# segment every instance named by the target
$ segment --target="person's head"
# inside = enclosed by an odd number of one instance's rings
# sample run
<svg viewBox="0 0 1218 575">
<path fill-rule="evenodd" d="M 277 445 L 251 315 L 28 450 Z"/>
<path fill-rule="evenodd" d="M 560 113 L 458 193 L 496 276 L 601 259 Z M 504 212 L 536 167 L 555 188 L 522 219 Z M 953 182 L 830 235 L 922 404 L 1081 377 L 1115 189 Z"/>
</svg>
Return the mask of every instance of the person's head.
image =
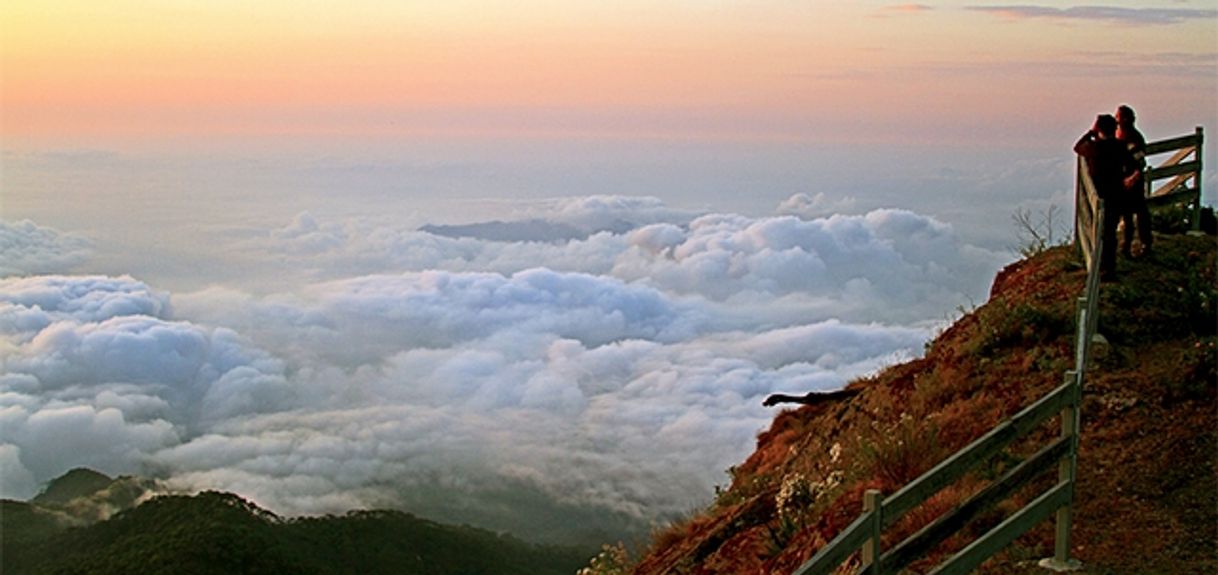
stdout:
<svg viewBox="0 0 1218 575">
<path fill-rule="evenodd" d="M 1094 123 L 1093 128 L 1097 133 L 1104 137 L 1114 137 L 1116 132 L 1117 124 L 1116 118 L 1109 114 L 1098 115 Z"/>
<path fill-rule="evenodd" d="M 1132 125 L 1136 119 L 1134 111 L 1127 105 L 1122 105 L 1117 108 L 1115 118 L 1120 125 Z"/>
</svg>

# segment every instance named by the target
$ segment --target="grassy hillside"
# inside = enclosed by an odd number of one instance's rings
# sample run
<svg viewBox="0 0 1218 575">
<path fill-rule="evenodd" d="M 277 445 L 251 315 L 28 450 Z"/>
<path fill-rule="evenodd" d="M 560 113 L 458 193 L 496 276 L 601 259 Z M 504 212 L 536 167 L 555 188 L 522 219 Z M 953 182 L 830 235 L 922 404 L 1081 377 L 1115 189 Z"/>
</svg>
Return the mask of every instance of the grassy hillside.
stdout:
<svg viewBox="0 0 1218 575">
<path fill-rule="evenodd" d="M 639 575 L 683 573 L 790 573 L 860 514 L 863 491 L 874 488 L 889 494 L 1061 383 L 1073 363 L 1076 302 L 1086 277 L 1070 248 L 1056 248 L 1009 266 L 996 277 L 989 302 L 965 314 L 927 347 L 925 356 L 849 385 L 858 395 L 828 404 L 783 411 L 758 439 L 756 453 L 729 471 L 732 480 L 708 509 L 656 533 L 648 550 L 629 569 Z M 1218 450 L 1215 356 L 1215 238 L 1166 236 L 1156 243 L 1156 257 L 1120 263 L 1121 280 L 1101 287 L 1099 331 L 1109 343 L 1096 346 L 1083 398 L 1073 555 L 1083 561 L 1086 573 L 1218 573 L 1218 483 L 1214 458 Z M 1058 432 L 1055 418 L 1028 439 L 912 512 L 887 531 L 885 539 L 902 539 L 1028 455 Z M 1038 573 L 1034 560 L 1052 555 L 1052 525 L 1046 521 L 982 567 L 986 573 Z M 984 515 L 966 530 L 966 536 L 992 526 L 1030 498 L 1026 492 Z M 918 573 L 967 541 L 957 537 L 911 568 Z M 604 562 L 595 572 L 616 572 Z"/>
</svg>

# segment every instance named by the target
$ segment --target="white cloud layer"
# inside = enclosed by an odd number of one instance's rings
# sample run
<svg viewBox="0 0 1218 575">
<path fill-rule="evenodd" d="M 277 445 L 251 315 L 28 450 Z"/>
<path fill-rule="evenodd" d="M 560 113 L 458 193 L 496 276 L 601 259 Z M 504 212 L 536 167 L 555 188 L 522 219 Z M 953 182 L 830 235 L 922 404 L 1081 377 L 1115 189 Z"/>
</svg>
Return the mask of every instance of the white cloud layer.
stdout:
<svg viewBox="0 0 1218 575">
<path fill-rule="evenodd" d="M 55 229 L 38 225 L 28 220 L 13 222 L 0 220 L 0 277 L 33 274 L 65 272 L 86 261 L 91 256 L 91 243 L 86 239 L 70 234 L 64 234 Z"/>
<path fill-rule="evenodd" d="M 112 473 L 152 472 L 185 489 L 231 489 L 285 514 L 335 512 L 357 507 L 392 506 L 557 541 L 637 528 L 704 502 L 727 467 L 743 458 L 774 412 L 760 405 L 767 393 L 833 389 L 900 358 L 916 355 L 945 311 L 982 294 L 1001 257 L 960 243 L 948 225 L 899 209 L 813 219 L 674 214 L 651 200 L 593 198 L 550 205 L 552 212 L 527 215 L 592 230 L 631 222 L 629 231 L 595 231 L 583 239 L 554 242 L 500 242 L 320 221 L 306 213 L 284 228 L 235 243 L 249 254 L 308 267 L 317 280 L 289 292 L 259 295 L 223 285 L 171 297 L 129 277 L 45 276 L 0 280 L 0 495 L 28 498 L 38 484 L 80 464 Z"/>
</svg>

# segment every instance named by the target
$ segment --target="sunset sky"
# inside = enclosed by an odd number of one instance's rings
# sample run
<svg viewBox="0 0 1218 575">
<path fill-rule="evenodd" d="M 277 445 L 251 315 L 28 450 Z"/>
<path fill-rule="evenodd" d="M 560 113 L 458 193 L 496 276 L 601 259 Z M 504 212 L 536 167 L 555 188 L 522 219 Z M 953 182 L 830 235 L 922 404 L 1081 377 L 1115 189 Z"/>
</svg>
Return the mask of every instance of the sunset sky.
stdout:
<svg viewBox="0 0 1218 575">
<path fill-rule="evenodd" d="M 948 322 L 985 301 L 995 273 L 1018 257 L 1017 209 L 1068 239 L 1075 163 L 1072 145 L 1099 114 L 1129 103 L 1151 141 L 1207 130 L 1203 201 L 1214 204 L 1218 117 L 1218 10 L 1212 1 L 991 3 L 754 0 L 434 2 L 350 0 L 9 0 L 0 5 L 0 497 L 30 498 L 48 481 L 78 465 L 113 474 L 153 474 L 177 490 L 228 489 L 286 516 L 385 506 L 550 541 L 594 544 L 640 534 L 707 502 L 774 416 L 765 395 L 829 390 L 913 356 Z"/>
<path fill-rule="evenodd" d="M 982 2 L 937 3 L 738 1 L 509 2 L 139 1 L 51 1 L 8 2 L 3 9 L 3 132 L 5 149 L 101 148 L 118 150 L 213 149 L 250 141 L 375 139 L 388 142 L 428 137 L 725 139 L 734 141 L 855 142 L 956 145 L 1027 144 L 1073 131 L 1093 113 L 1126 101 L 1141 105 L 1163 130 L 1186 130 L 1215 117 L 1217 29 L 1214 5 L 1204 2 L 1109 2 L 1101 6 L 1063 1 L 1016 5 Z"/>
</svg>

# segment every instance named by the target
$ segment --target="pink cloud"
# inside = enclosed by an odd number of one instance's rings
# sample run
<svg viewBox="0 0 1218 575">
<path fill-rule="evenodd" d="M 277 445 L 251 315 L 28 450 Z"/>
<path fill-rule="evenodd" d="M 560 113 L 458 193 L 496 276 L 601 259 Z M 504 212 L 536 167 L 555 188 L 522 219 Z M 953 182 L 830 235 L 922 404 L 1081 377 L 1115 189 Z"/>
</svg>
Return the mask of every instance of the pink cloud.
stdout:
<svg viewBox="0 0 1218 575">
<path fill-rule="evenodd" d="M 1098 21 L 1131 25 L 1169 25 L 1182 23 L 1190 20 L 1218 18 L 1218 10 L 1208 9 L 1144 9 L 1104 6 L 1077 6 L 1066 8 L 1059 8 L 1030 5 L 1006 5 L 1004 6 L 969 6 L 968 10 L 985 12 L 1010 20 L 1045 19 L 1064 21 Z"/>
</svg>

